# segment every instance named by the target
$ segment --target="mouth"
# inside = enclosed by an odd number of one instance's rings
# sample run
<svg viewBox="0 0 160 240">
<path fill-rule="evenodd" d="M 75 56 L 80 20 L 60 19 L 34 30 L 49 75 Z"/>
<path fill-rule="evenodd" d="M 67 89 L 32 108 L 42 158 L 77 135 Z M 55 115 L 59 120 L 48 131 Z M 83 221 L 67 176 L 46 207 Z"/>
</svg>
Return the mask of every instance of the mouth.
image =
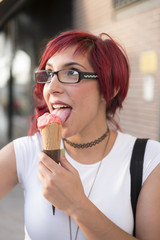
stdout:
<svg viewBox="0 0 160 240">
<path fill-rule="evenodd" d="M 71 114 L 72 108 L 72 107 L 66 104 L 61 104 L 61 103 L 59 104 L 55 103 L 57 104 L 53 104 L 52 107 L 53 111 L 50 113 L 54 114 L 60 118 L 63 125 L 65 123 Z"/>
</svg>

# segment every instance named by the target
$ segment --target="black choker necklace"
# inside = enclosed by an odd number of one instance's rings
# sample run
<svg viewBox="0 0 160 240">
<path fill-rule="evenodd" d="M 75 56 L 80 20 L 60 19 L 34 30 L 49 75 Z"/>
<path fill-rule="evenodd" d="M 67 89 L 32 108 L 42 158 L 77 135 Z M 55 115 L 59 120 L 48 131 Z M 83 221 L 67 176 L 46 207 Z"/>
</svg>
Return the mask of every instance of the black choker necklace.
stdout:
<svg viewBox="0 0 160 240">
<path fill-rule="evenodd" d="M 105 139 L 109 132 L 109 128 L 107 126 L 107 130 L 102 136 L 95 140 L 88 143 L 80 144 L 75 143 L 71 142 L 68 140 L 64 138 L 63 140 L 68 144 L 71 146 L 75 148 L 80 148 L 78 149 L 82 148 L 82 149 L 91 147 L 96 145 L 103 141 Z"/>
</svg>

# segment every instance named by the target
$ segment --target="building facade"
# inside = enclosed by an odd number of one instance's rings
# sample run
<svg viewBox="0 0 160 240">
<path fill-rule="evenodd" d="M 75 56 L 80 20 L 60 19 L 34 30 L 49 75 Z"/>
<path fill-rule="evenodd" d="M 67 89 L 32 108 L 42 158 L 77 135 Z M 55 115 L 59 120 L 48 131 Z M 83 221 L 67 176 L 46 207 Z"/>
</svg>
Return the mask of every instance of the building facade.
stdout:
<svg viewBox="0 0 160 240">
<path fill-rule="evenodd" d="M 120 124 L 122 131 L 141 137 L 148 137 L 156 140 L 160 140 L 160 67 L 159 63 L 160 55 L 160 0 L 130 0 L 126 1 L 122 0 L 76 0 L 72 2 L 74 11 L 73 18 L 74 28 L 86 30 L 96 34 L 103 32 L 107 33 L 122 45 L 122 46 L 126 51 L 129 58 L 131 71 L 130 80 L 130 84 L 128 94 L 123 106 L 123 110 L 118 113 Z"/>
</svg>

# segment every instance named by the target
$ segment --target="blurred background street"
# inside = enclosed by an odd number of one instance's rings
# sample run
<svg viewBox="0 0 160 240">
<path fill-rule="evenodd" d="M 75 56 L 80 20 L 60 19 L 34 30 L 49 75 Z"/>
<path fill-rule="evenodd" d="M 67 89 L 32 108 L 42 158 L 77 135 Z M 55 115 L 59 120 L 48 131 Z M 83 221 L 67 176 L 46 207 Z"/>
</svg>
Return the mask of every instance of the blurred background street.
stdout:
<svg viewBox="0 0 160 240">
<path fill-rule="evenodd" d="M 20 240 L 24 239 L 24 213 L 23 209 L 24 205 L 24 201 L 23 192 L 20 186 L 18 185 L 7 195 L 4 199 L 0 200 L 0 240 Z M 14 130 L 13 139 L 27 134 L 28 124 L 27 120 L 19 116 L 14 116 Z M 7 117 L 3 111 L 1 107 L 0 108 L 0 149 L 6 145 L 9 141 L 7 137 Z"/>
</svg>

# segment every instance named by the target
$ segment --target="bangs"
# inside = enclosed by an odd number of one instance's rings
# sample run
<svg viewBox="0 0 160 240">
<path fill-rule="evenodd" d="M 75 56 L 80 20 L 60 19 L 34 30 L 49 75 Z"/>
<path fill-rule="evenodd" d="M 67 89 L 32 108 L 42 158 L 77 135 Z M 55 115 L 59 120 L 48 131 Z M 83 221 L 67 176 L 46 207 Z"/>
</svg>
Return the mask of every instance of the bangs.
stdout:
<svg viewBox="0 0 160 240">
<path fill-rule="evenodd" d="M 74 54 L 81 53 L 89 53 L 92 49 L 94 45 L 94 41 L 96 41 L 96 39 L 94 35 L 93 36 L 87 33 L 78 31 L 74 31 L 70 32 L 60 34 L 57 38 L 56 38 L 50 41 L 47 45 L 46 49 L 43 54 L 41 60 L 41 62 L 39 68 L 40 70 L 44 70 L 47 62 L 54 54 L 61 51 L 73 46 L 77 46 Z"/>
</svg>

